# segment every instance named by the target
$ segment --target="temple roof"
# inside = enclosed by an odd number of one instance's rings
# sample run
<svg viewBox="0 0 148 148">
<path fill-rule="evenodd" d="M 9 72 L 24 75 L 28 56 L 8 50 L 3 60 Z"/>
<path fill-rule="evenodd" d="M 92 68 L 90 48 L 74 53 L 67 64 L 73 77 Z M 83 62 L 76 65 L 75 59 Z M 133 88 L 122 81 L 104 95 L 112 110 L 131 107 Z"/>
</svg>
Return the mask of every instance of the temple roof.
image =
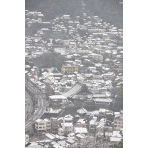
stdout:
<svg viewBox="0 0 148 148">
<path fill-rule="evenodd" d="M 92 94 L 92 93 L 85 84 L 77 83 L 76 85 L 67 92 L 63 94 L 63 96 L 68 97 L 73 97 L 75 95 L 87 95 Z"/>
</svg>

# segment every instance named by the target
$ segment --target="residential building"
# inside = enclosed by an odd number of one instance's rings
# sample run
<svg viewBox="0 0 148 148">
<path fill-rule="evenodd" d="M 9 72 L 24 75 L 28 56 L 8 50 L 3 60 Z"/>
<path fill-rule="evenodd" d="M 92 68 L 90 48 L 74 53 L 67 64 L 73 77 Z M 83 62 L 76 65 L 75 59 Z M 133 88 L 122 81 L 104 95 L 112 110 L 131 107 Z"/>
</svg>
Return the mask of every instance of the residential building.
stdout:
<svg viewBox="0 0 148 148">
<path fill-rule="evenodd" d="M 67 122 L 73 122 L 73 116 L 69 115 L 67 115 L 64 117 L 64 121 Z"/>
<path fill-rule="evenodd" d="M 112 72 L 108 72 L 109 73 L 105 73 L 103 76 L 104 79 L 107 80 L 111 80 L 115 78 L 115 74 Z"/>
<path fill-rule="evenodd" d="M 36 119 L 35 125 L 35 129 L 40 132 L 46 131 L 46 121 L 42 120 L 43 119 L 38 119 L 37 121 Z"/>
<path fill-rule="evenodd" d="M 110 141 L 113 143 L 119 143 L 122 139 L 122 134 L 121 136 L 120 131 L 113 131 L 111 138 L 110 136 Z"/>
<path fill-rule="evenodd" d="M 75 127 L 86 127 L 86 121 L 84 119 L 80 119 L 75 123 Z"/>
<path fill-rule="evenodd" d="M 97 123 L 96 120 L 97 122 L 97 117 L 93 117 L 93 119 L 89 121 L 89 131 L 95 131 Z"/>
<path fill-rule="evenodd" d="M 56 118 L 51 118 L 51 133 L 55 134 L 58 133 L 59 123 L 58 119 Z"/>
<path fill-rule="evenodd" d="M 75 127 L 74 130 L 75 134 L 82 134 L 86 135 L 88 133 L 87 128 L 83 127 Z"/>
<path fill-rule="evenodd" d="M 73 124 L 71 123 L 62 123 L 61 126 L 62 124 L 62 128 L 64 132 L 65 135 L 66 133 L 66 135 L 73 132 L 74 128 L 73 129 Z"/>
<path fill-rule="evenodd" d="M 123 129 L 123 112 L 122 110 L 118 116 L 115 116 L 114 121 L 114 125 L 115 129 L 119 130 Z"/>
<path fill-rule="evenodd" d="M 44 131 L 50 131 L 51 127 L 51 123 L 49 119 L 38 119 L 37 121 L 36 119 L 35 125 L 35 129 L 39 132 L 44 132 L 42 131 L 46 132 Z"/>
<path fill-rule="evenodd" d="M 58 128 L 58 135 L 63 136 L 64 136 L 64 129 L 62 128 Z"/>
<path fill-rule="evenodd" d="M 79 70 L 79 66 L 78 65 L 68 64 L 67 65 L 63 65 L 61 69 L 61 72 L 64 74 L 73 74 L 74 72 L 78 72 Z"/>
<path fill-rule="evenodd" d="M 29 142 L 29 135 L 27 133 L 25 136 L 25 144 L 28 144 Z"/>
<path fill-rule="evenodd" d="M 50 119 L 44 119 L 44 120 L 46 123 L 46 131 L 50 131 L 51 127 L 51 123 Z"/>
<path fill-rule="evenodd" d="M 49 96 L 49 101 L 52 107 L 60 107 L 68 102 L 67 97 L 66 97 L 62 95 L 51 95 L 53 96 Z"/>
</svg>

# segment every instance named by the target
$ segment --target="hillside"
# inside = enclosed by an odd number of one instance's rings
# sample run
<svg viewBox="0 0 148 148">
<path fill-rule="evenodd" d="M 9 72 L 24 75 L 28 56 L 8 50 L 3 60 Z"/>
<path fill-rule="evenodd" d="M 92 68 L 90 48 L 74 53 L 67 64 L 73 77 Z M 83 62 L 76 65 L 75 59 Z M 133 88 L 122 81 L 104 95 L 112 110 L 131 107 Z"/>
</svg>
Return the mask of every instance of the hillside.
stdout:
<svg viewBox="0 0 148 148">
<path fill-rule="evenodd" d="M 57 16 L 58 15 L 65 14 L 69 14 L 73 16 L 80 15 L 82 14 L 81 4 L 81 0 L 25 0 L 25 9 L 32 11 L 40 11 L 45 15 L 46 19 L 51 19 Z M 98 15 L 106 21 L 115 25 L 116 26 L 120 27 L 118 28 L 123 28 L 123 7 L 120 3 L 119 5 L 119 0 L 84 0 L 86 4 L 86 10 L 90 12 L 90 14 Z"/>
</svg>

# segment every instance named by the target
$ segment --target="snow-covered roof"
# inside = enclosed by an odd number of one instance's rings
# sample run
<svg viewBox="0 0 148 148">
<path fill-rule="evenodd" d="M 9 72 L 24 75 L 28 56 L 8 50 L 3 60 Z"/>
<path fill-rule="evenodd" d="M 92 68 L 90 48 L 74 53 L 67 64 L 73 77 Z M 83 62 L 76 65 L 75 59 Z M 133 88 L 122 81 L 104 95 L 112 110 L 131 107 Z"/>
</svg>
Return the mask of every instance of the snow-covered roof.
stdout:
<svg viewBox="0 0 148 148">
<path fill-rule="evenodd" d="M 41 122 L 43 120 L 41 119 L 37 119 L 36 122 Z"/>
<path fill-rule="evenodd" d="M 106 118 L 102 118 L 98 124 L 97 128 L 101 128 L 105 126 L 106 122 Z"/>
<path fill-rule="evenodd" d="M 97 98 L 93 100 L 97 103 L 101 102 L 106 103 L 111 103 L 112 101 L 112 100 L 108 98 L 109 99 L 103 99 Z"/>
<path fill-rule="evenodd" d="M 45 117 L 44 121 L 49 122 L 50 122 L 50 120 L 46 118 Z"/>
<path fill-rule="evenodd" d="M 81 138 L 81 139 L 87 137 L 83 134 L 77 134 L 76 137 Z"/>
<path fill-rule="evenodd" d="M 78 84 L 77 83 L 74 87 L 67 92 L 63 94 L 63 96 L 68 97 L 72 97 L 73 96 L 81 90 L 82 86 L 83 85 Z"/>
<path fill-rule="evenodd" d="M 61 95 L 51 95 L 53 96 L 49 96 L 49 98 L 54 100 L 55 99 L 67 99 L 65 96 Z"/>
<path fill-rule="evenodd" d="M 83 134 L 87 134 L 88 133 L 87 128 L 81 127 L 75 127 L 74 129 L 75 133 Z"/>
<path fill-rule="evenodd" d="M 28 146 L 26 147 L 29 148 L 42 148 L 44 147 L 35 142 L 33 142 Z"/>
<path fill-rule="evenodd" d="M 82 114 L 87 113 L 87 110 L 84 108 L 80 108 L 82 109 L 77 110 L 77 113 Z"/>
<path fill-rule="evenodd" d="M 78 123 L 85 124 L 86 123 L 84 119 L 80 119 L 76 122 Z"/>
<path fill-rule="evenodd" d="M 72 139 L 68 139 L 67 142 L 71 144 L 75 143 L 76 142 Z"/>
<path fill-rule="evenodd" d="M 90 123 L 90 125 L 95 125 L 96 123 L 96 121 L 95 120 L 91 120 Z"/>
<path fill-rule="evenodd" d="M 121 141 L 122 137 L 120 133 L 120 131 L 113 131 L 112 137 L 110 137 L 110 141 L 114 142 L 118 142 Z"/>
<path fill-rule="evenodd" d="M 58 143 L 59 145 L 64 147 L 66 143 L 66 141 L 64 140 L 60 140 L 62 141 L 58 141 Z"/>
<path fill-rule="evenodd" d="M 62 123 L 61 125 L 64 127 L 72 127 L 74 125 L 71 123 Z"/>
<path fill-rule="evenodd" d="M 73 116 L 69 115 L 67 115 L 64 117 L 65 121 L 72 121 L 73 120 Z"/>
<path fill-rule="evenodd" d="M 55 139 L 55 136 L 51 134 L 47 133 L 45 135 L 50 139 L 52 140 Z"/>
<path fill-rule="evenodd" d="M 114 137 L 110 137 L 110 141 L 115 142 L 120 142 L 122 138 Z"/>
<path fill-rule="evenodd" d="M 99 110 L 96 110 L 88 113 L 92 114 L 90 115 L 99 115 Z"/>
</svg>

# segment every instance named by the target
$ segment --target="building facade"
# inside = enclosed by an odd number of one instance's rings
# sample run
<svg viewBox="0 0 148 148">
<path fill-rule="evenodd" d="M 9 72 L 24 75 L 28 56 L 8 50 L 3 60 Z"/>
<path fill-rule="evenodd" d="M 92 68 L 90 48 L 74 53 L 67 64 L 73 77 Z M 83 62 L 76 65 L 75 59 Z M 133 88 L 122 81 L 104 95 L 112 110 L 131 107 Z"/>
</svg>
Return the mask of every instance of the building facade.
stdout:
<svg viewBox="0 0 148 148">
<path fill-rule="evenodd" d="M 50 119 L 38 119 L 37 121 L 36 119 L 35 125 L 35 129 L 39 132 L 45 132 L 50 131 L 51 127 L 51 123 Z"/>
<path fill-rule="evenodd" d="M 78 72 L 79 70 L 79 66 L 77 65 L 66 64 L 68 65 L 63 65 L 61 69 L 62 74 L 73 74 L 74 72 Z"/>
<path fill-rule="evenodd" d="M 114 119 L 114 126 L 116 130 L 120 130 L 123 129 L 123 112 L 121 111 L 119 116 L 116 116 Z"/>
</svg>

